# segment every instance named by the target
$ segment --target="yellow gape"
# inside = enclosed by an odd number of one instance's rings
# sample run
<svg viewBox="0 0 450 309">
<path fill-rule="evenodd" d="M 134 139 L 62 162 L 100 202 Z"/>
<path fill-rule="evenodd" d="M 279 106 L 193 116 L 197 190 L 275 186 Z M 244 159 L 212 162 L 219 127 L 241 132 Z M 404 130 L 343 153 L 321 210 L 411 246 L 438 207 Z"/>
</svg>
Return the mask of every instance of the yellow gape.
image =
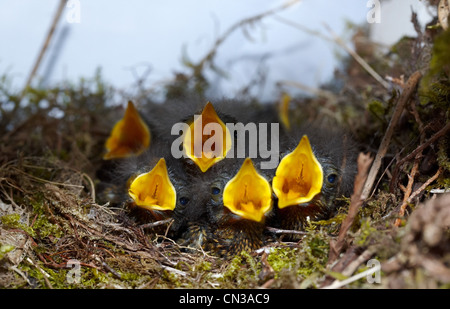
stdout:
<svg viewBox="0 0 450 309">
<path fill-rule="evenodd" d="M 226 184 L 223 194 L 223 204 L 232 212 L 243 218 L 259 222 L 263 220 L 265 214 L 270 211 L 272 204 L 272 193 L 269 182 L 257 172 L 252 163 L 251 159 L 247 158 L 236 175 Z"/>
<path fill-rule="evenodd" d="M 163 157 L 161 158 L 153 169 L 146 173 L 141 174 L 134 179 L 130 185 L 128 193 L 134 201 L 137 206 L 150 210 L 174 210 L 176 203 L 176 191 L 169 178 L 166 163 Z"/>
<path fill-rule="evenodd" d="M 226 126 L 221 120 L 210 102 L 208 102 L 204 108 L 201 115 L 190 124 L 188 132 L 185 135 L 183 142 L 183 148 L 187 156 L 204 172 L 217 162 L 225 158 L 232 145 L 231 135 L 228 128 Z"/>
<path fill-rule="evenodd" d="M 300 142 L 294 151 L 284 157 L 279 164 L 275 176 L 272 181 L 272 187 L 274 192 L 278 198 L 278 206 L 280 209 L 288 206 L 301 204 L 311 201 L 317 194 L 321 192 L 323 181 L 323 172 L 321 166 L 313 152 L 307 136 L 303 136 Z"/>
<path fill-rule="evenodd" d="M 110 135 L 105 144 L 107 151 L 103 158 L 104 160 L 128 157 L 134 155 L 138 155 L 150 146 L 150 131 L 148 127 L 141 117 L 131 101 L 129 101 L 124 117 L 116 123 L 111 132 Z"/>
</svg>

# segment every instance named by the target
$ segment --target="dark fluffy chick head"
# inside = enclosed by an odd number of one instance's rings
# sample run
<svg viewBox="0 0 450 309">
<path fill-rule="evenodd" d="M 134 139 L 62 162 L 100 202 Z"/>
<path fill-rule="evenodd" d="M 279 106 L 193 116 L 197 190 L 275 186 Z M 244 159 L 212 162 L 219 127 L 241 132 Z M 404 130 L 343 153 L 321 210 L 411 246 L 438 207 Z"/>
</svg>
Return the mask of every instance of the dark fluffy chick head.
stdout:
<svg viewBox="0 0 450 309">
<path fill-rule="evenodd" d="M 262 246 L 265 219 L 272 209 L 272 192 L 269 182 L 254 166 L 251 159 L 226 159 L 212 167 L 209 179 L 210 197 L 206 205 L 210 233 L 208 241 L 209 249 L 218 254 L 227 256 L 239 253 L 243 250 L 253 250 Z"/>
<path fill-rule="evenodd" d="M 309 127 L 298 128 L 283 140 L 284 153 L 272 182 L 273 189 L 278 198 L 278 210 L 282 227 L 288 229 L 301 229 L 302 223 L 308 215 L 312 219 L 326 218 L 332 214 L 336 208 L 335 198 L 344 195 L 349 195 L 353 186 L 353 180 L 356 173 L 356 149 L 349 136 L 342 132 L 332 132 L 326 129 Z"/>
</svg>

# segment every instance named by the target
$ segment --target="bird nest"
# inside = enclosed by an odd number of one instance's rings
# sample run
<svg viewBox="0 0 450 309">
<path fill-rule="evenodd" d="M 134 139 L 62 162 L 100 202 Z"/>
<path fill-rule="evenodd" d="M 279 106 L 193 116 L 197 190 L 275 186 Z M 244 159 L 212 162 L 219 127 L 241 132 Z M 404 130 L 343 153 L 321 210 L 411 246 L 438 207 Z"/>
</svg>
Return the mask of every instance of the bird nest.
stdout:
<svg viewBox="0 0 450 309">
<path fill-rule="evenodd" d="M 387 54 L 377 54 L 370 42 L 358 45 L 365 33 L 360 31 L 354 36 L 356 49 L 381 76 L 391 76 L 389 90 L 375 79 L 359 62 L 349 58 L 344 69 L 336 73 L 336 85 L 327 85 L 315 91 L 316 96 L 292 98 L 290 113 L 300 121 L 313 119 L 325 126 L 338 125 L 351 130 L 361 149 L 353 196 L 340 199 L 342 206 L 334 217 L 323 221 L 309 221 L 304 231 L 297 231 L 298 241 L 286 242 L 282 236 L 293 231 L 272 230 L 276 237 L 259 250 L 242 253 L 230 258 L 221 258 L 199 248 L 185 248 L 167 236 L 165 231 L 170 221 L 144 226 L 129 214 L 129 209 L 98 202 L 96 191 L 98 181 L 95 172 L 101 168 L 104 143 L 114 122 L 122 116 L 123 108 L 106 103 L 113 100 L 114 90 L 103 83 L 99 76 L 78 86 L 41 90 L 30 88 L 20 95 L 10 92 L 4 79 L 1 89 L 0 150 L 0 287 L 12 288 L 286 288 L 351 287 L 362 288 L 447 287 L 450 283 L 450 198 L 447 192 L 450 183 L 449 138 L 449 52 L 450 32 L 430 27 L 422 31 L 413 15 L 418 37 L 401 39 Z M 178 76 L 166 89 L 167 96 L 182 96 L 188 92 L 200 91 L 195 82 L 201 80 L 204 88 L 206 82 L 195 69 L 192 76 Z M 372 265 L 378 263 L 381 268 L 381 280 L 377 282 Z"/>
</svg>

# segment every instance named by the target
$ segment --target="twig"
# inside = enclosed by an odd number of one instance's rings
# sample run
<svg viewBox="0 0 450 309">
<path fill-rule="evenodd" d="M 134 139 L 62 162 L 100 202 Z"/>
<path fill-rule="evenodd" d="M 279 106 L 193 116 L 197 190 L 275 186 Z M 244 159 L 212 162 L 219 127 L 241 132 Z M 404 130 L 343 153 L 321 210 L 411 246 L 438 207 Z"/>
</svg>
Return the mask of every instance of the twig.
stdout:
<svg viewBox="0 0 450 309">
<path fill-rule="evenodd" d="M 316 36 L 325 40 L 334 42 L 341 47 L 355 59 L 375 80 L 381 84 L 384 88 L 389 89 L 390 87 L 389 83 L 384 80 L 368 63 L 353 50 L 349 47 L 347 45 L 341 38 L 337 36 L 326 23 L 325 26 L 332 36 L 331 38 L 325 35 L 318 31 L 312 30 L 302 25 L 286 19 L 278 16 L 273 17 L 283 23 L 298 29 L 312 35 Z"/>
<path fill-rule="evenodd" d="M 437 172 L 430 178 L 419 188 L 411 194 L 411 189 L 409 183 L 408 184 L 407 191 L 404 198 L 403 202 L 400 208 L 399 215 L 401 217 L 403 217 L 407 206 L 411 203 L 414 198 L 426 189 L 427 185 L 428 186 L 437 179 L 442 172 L 442 168 L 439 168 Z M 394 225 L 398 227 L 401 223 L 401 219 L 397 218 L 394 224 Z M 410 178 L 411 184 L 414 176 L 407 175 Z M 413 174 L 413 171 L 410 173 Z M 411 185 L 412 188 L 412 184 Z"/>
<path fill-rule="evenodd" d="M 434 175 L 429 179 L 418 189 L 412 193 L 408 200 L 409 203 L 419 194 L 425 190 L 427 186 L 428 186 L 437 179 L 442 172 L 443 171 L 442 167 L 440 168 L 439 168 L 435 175 Z"/>
<path fill-rule="evenodd" d="M 342 222 L 338 237 L 336 241 L 330 240 L 330 247 L 329 258 L 328 263 L 330 264 L 334 262 L 341 252 L 345 242 L 345 237 L 353 222 L 357 214 L 358 210 L 362 204 L 364 200 L 362 194 L 363 187 L 365 182 L 366 182 L 368 170 L 373 160 L 369 154 L 360 153 L 357 161 L 358 165 L 358 172 L 355 178 L 354 191 L 352 195 L 348 213 L 346 217 Z"/>
<path fill-rule="evenodd" d="M 170 218 L 167 218 L 169 219 L 166 219 L 149 223 L 140 225 L 139 227 L 143 229 L 148 228 L 152 228 L 169 223 L 174 219 Z"/>
<path fill-rule="evenodd" d="M 409 175 L 408 176 L 408 183 L 404 191 L 404 196 L 403 201 L 400 208 L 399 215 L 401 217 L 403 217 L 407 206 L 408 204 L 408 199 L 410 196 L 412 191 L 412 187 L 414 183 L 415 176 L 418 170 L 419 166 L 419 160 L 417 157 Z M 397 218 L 394 224 L 394 225 L 398 227 L 402 221 L 398 218 Z"/>
<path fill-rule="evenodd" d="M 85 173 L 80 174 L 89 182 L 91 189 L 91 197 L 94 204 L 96 199 L 95 200 L 96 195 L 95 186 L 93 181 L 89 175 Z"/>
<path fill-rule="evenodd" d="M 53 287 L 48 278 L 50 275 L 46 272 L 44 270 L 31 260 L 28 256 L 26 260 L 33 266 L 37 268 L 39 272 L 43 275 L 43 278 L 45 282 L 49 289 L 53 289 Z"/>
<path fill-rule="evenodd" d="M 342 281 L 337 280 L 330 285 L 323 288 L 325 289 L 335 289 L 340 288 L 348 284 L 358 280 L 374 273 L 380 271 L 381 267 L 380 265 L 376 265 L 376 266 L 367 270 L 357 274 L 349 278 Z"/>
<path fill-rule="evenodd" d="M 52 38 L 58 22 L 62 14 L 64 7 L 66 3 L 66 0 L 60 0 L 60 2 L 56 12 L 53 19 L 52 23 L 40 52 L 31 72 L 30 73 L 27 80 L 24 88 L 22 94 L 25 92 L 30 85 L 32 80 L 34 77 L 39 67 L 43 57 L 47 49 Z"/>
<path fill-rule="evenodd" d="M 390 87 L 389 83 L 384 80 L 368 63 L 353 50 L 349 47 L 347 45 L 341 38 L 337 36 L 327 24 L 325 24 L 325 26 L 329 32 L 330 32 L 333 37 L 335 42 L 350 54 L 370 75 L 386 89 L 389 89 Z"/>
<path fill-rule="evenodd" d="M 370 170 L 362 195 L 364 199 L 368 197 L 370 192 L 372 188 L 381 165 L 382 160 L 387 152 L 394 130 L 406 104 L 415 90 L 418 83 L 422 75 L 419 71 L 417 71 L 410 76 L 403 91 L 399 98 L 393 114 L 388 127 L 384 136 L 381 142 L 379 149 L 377 153 L 373 164 Z"/>
<path fill-rule="evenodd" d="M 105 268 L 116 277 L 119 279 L 122 279 L 121 273 L 120 275 L 117 271 L 116 272 L 113 268 L 103 261 L 102 262 L 102 266 Z"/>
<path fill-rule="evenodd" d="M 435 133 L 432 137 L 422 144 L 420 145 L 413 151 L 408 155 L 398 162 L 395 170 L 394 171 L 390 186 L 390 191 L 392 194 L 393 190 L 394 192 L 393 187 L 398 176 L 399 171 L 403 164 L 408 161 L 415 157 L 420 153 L 427 147 L 438 139 L 446 134 L 450 131 L 450 123 L 449 121 L 442 129 Z"/>
<path fill-rule="evenodd" d="M 267 226 L 266 229 L 267 230 L 273 233 L 278 234 L 292 234 L 305 235 L 309 234 L 307 232 L 294 230 L 287 230 L 275 228 Z"/>
<path fill-rule="evenodd" d="M 167 271 L 183 277 L 186 277 L 187 275 L 187 273 L 183 271 L 173 268 L 169 266 L 163 265 L 161 265 L 161 268 Z"/>
<path fill-rule="evenodd" d="M 246 24 L 250 24 L 254 22 L 262 19 L 270 15 L 276 14 L 278 12 L 284 10 L 289 7 L 295 4 L 300 2 L 302 0 L 290 0 L 281 6 L 267 11 L 252 17 L 246 18 L 234 24 L 223 34 L 218 38 L 216 40 L 212 48 L 205 57 L 195 65 L 193 65 L 194 73 L 202 71 L 203 68 L 206 63 L 211 62 L 213 58 L 217 51 L 217 49 L 226 39 L 232 33 L 240 27 Z"/>
<path fill-rule="evenodd" d="M 64 183 L 56 182 L 44 179 L 34 176 L 19 169 L 19 168 L 14 167 L 11 169 L 13 169 L 19 173 L 24 175 L 36 181 L 48 184 L 51 184 L 56 186 L 71 187 L 80 189 L 84 189 L 84 186 L 80 185 L 77 185 L 68 183 Z"/>
</svg>

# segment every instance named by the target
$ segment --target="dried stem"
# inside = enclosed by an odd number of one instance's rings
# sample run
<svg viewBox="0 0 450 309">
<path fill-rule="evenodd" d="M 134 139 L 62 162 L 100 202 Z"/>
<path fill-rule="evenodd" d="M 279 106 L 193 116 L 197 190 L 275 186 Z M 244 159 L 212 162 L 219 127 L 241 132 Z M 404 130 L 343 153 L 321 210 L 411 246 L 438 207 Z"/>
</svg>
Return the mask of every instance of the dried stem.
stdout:
<svg viewBox="0 0 450 309">
<path fill-rule="evenodd" d="M 275 228 L 267 226 L 266 229 L 267 230 L 273 233 L 278 234 L 292 234 L 303 235 L 307 235 L 308 233 L 303 231 L 293 230 L 288 230 Z"/>
<path fill-rule="evenodd" d="M 415 173 L 416 173 L 418 165 L 415 163 L 419 160 L 416 160 L 410 175 L 408 175 L 409 179 L 408 185 L 406 189 L 405 195 L 401 206 L 400 207 L 399 216 L 402 217 L 404 216 L 406 209 L 407 206 L 412 202 L 415 197 L 425 190 L 427 186 L 428 186 L 437 179 L 442 172 L 442 168 L 439 168 L 437 172 L 422 185 L 422 186 L 412 193 L 411 192 Z M 401 218 L 397 218 L 394 224 L 396 227 L 400 226 L 401 222 Z"/>
<path fill-rule="evenodd" d="M 419 71 L 417 71 L 410 76 L 403 91 L 399 98 L 390 122 L 385 134 L 382 140 L 366 182 L 362 195 L 364 199 L 368 197 L 370 192 L 372 188 L 381 165 L 382 160 L 386 154 L 393 134 L 394 130 L 406 104 L 415 90 L 418 83 L 422 75 Z"/>
<path fill-rule="evenodd" d="M 39 67 L 43 57 L 44 56 L 46 51 L 52 38 L 59 20 L 62 14 L 64 7 L 66 3 L 66 0 L 60 0 L 58 7 L 53 19 L 52 23 L 45 40 L 43 45 L 37 58 L 32 70 L 29 75 L 24 88 L 23 91 L 24 93 L 29 86 L 30 86 L 31 82 L 35 75 Z"/>
<path fill-rule="evenodd" d="M 412 189 L 414 182 L 415 177 L 419 167 L 419 160 L 417 157 L 409 175 L 408 176 L 408 183 L 404 191 L 404 196 L 402 204 L 400 208 L 399 215 L 401 217 L 403 217 L 407 206 L 408 204 L 408 199 L 411 195 Z M 400 219 L 396 219 L 395 224 L 395 226 L 399 226 L 401 222 L 401 220 Z"/>
<path fill-rule="evenodd" d="M 389 83 L 384 80 L 366 61 L 353 50 L 349 47 L 347 45 L 339 36 L 338 37 L 326 23 L 325 26 L 330 33 L 331 33 L 333 37 L 335 42 L 340 46 L 354 58 L 372 77 L 386 89 L 389 89 L 390 87 Z"/>
<path fill-rule="evenodd" d="M 420 145 L 413 151 L 408 155 L 398 162 L 395 170 L 394 171 L 390 186 L 390 192 L 394 191 L 393 187 L 398 177 L 398 174 L 400 169 L 403 165 L 406 162 L 417 156 L 420 153 L 427 147 L 437 140 L 439 138 L 446 135 L 450 130 L 450 123 L 449 121 L 442 129 L 437 132 L 430 138 L 425 142 Z"/>
<path fill-rule="evenodd" d="M 244 25 L 254 23 L 252 22 L 258 21 L 270 15 L 272 15 L 286 9 L 291 6 L 300 2 L 302 0 L 291 0 L 277 8 L 275 8 L 267 11 L 252 17 L 246 18 L 234 24 L 229 28 L 221 36 L 217 38 L 212 49 L 208 53 L 198 64 L 194 65 L 194 72 L 200 72 L 203 68 L 206 63 L 211 63 L 211 62 L 215 55 L 219 46 L 236 30 Z"/>
<path fill-rule="evenodd" d="M 345 238 L 349 229 L 351 227 L 359 209 L 363 203 L 364 199 L 362 195 L 363 188 L 367 178 L 369 168 L 372 163 L 373 159 L 367 154 L 360 153 L 357 161 L 358 165 L 358 172 L 355 178 L 354 191 L 352 195 L 350 204 L 348 214 L 342 223 L 341 226 L 338 237 L 336 241 L 330 241 L 330 250 L 328 264 L 334 262 L 341 252 L 344 246 L 345 242 Z"/>
</svg>

